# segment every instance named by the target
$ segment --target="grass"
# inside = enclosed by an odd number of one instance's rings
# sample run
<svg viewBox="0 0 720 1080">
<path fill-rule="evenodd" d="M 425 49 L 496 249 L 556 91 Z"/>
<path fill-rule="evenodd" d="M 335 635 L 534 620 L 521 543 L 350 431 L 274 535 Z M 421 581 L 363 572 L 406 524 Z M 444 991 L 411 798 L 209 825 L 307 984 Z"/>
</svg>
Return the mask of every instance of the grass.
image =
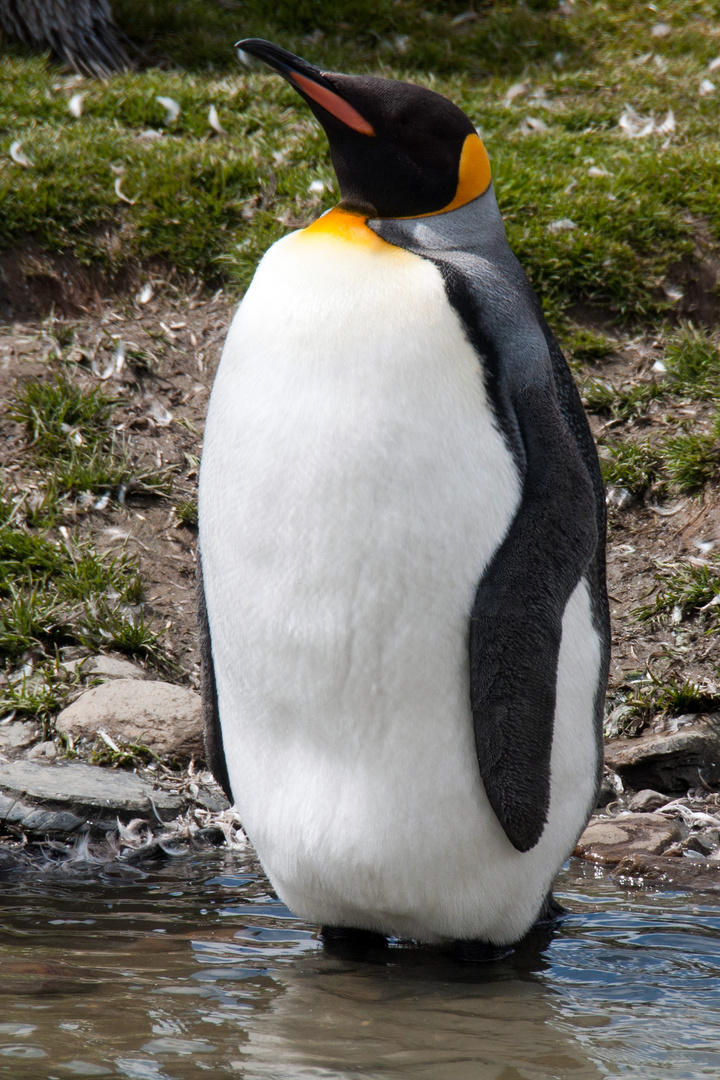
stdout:
<svg viewBox="0 0 720 1080">
<path fill-rule="evenodd" d="M 630 680 L 621 687 L 615 697 L 615 705 L 605 723 L 605 734 L 609 739 L 621 736 L 634 737 L 642 733 L 651 720 L 664 716 L 676 716 L 717 711 L 720 707 L 720 695 L 713 691 L 690 680 L 665 675 L 658 677 L 648 673 L 639 678 Z"/>
<path fill-rule="evenodd" d="M 695 400 L 716 397 L 720 389 L 720 349 L 715 341 L 703 330 L 690 324 L 685 324 L 681 331 L 670 339 L 665 354 L 669 382 L 674 391 L 691 395 Z"/>
<path fill-rule="evenodd" d="M 167 473 L 139 470 L 113 441 L 112 421 L 118 402 L 99 389 L 84 390 L 73 378 L 65 350 L 72 347 L 72 333 L 52 323 L 41 331 L 54 342 L 56 370 L 49 368 L 46 378 L 18 384 L 7 404 L 8 415 L 25 428 L 27 438 L 26 463 L 38 478 L 37 488 L 0 485 L 0 653 L 6 668 L 0 683 L 0 711 L 41 719 L 46 735 L 52 719 L 79 683 L 72 667 L 65 666 L 62 658 L 66 648 L 111 649 L 137 656 L 168 672 L 173 667 L 144 608 L 144 591 L 137 558 L 122 547 L 104 551 L 62 523 L 74 520 L 72 498 L 80 505 L 130 486 L 156 495 L 170 491 Z"/>
<path fill-rule="evenodd" d="M 53 539 L 47 531 L 37 532 L 7 521 L 0 528 L 0 653 L 5 661 L 5 672 L 0 689 L 0 711 L 40 718 L 46 727 L 78 683 L 72 668 L 62 664 L 62 649 L 80 645 L 94 649 L 109 648 L 140 656 L 158 665 L 168 664 L 159 641 L 142 610 L 143 590 L 136 558 L 122 550 L 117 552 L 99 551 L 90 543 L 71 539 Z M 7 520 L 7 499 L 1 503 Z"/>
<path fill-rule="evenodd" d="M 571 363 L 584 364 L 593 364 L 613 353 L 618 344 L 613 339 L 604 334 L 588 328 L 577 328 L 565 334 L 561 341 L 569 358 Z"/>
<path fill-rule="evenodd" d="M 714 100 L 697 96 L 708 61 L 718 53 L 714 5 L 693 0 L 658 3 L 652 11 L 618 1 L 578 0 L 569 16 L 547 3 L 498 2 L 469 12 L 463 2 L 431 6 L 410 0 L 328 6 L 315 0 L 268 7 L 252 0 L 231 11 L 199 0 L 120 1 L 114 8 L 119 24 L 142 46 L 144 61 L 166 65 L 114 76 L 106 83 L 64 81 L 42 61 L 17 48 L 8 50 L 0 73 L 0 248 L 16 247 L 32 236 L 46 252 L 71 252 L 80 260 L 117 268 L 158 259 L 203 278 L 244 289 L 267 244 L 300 221 L 307 221 L 338 199 L 325 138 L 291 88 L 261 68 L 239 69 L 231 45 L 241 35 L 267 36 L 325 66 L 415 79 L 454 98 L 483 130 L 510 239 L 557 327 L 574 304 L 591 302 L 626 320 L 642 322 L 672 307 L 661 287 L 669 267 L 691 256 L 699 223 L 715 242 L 720 238 L 720 177 L 716 165 L 720 141 Z M 645 115 L 675 111 L 675 133 L 629 140 L 617 125 L 626 101 Z M 157 96 L 171 96 L 182 108 L 177 120 L 168 123 Z M 519 129 L 526 115 L 544 120 L 547 131 L 525 137 Z M 66 106 L 71 91 L 84 93 L 82 117 L 71 117 Z M 606 345 L 590 338 L 578 344 L 580 357 L 598 356 Z M 33 167 L 17 166 L 7 155 L 17 140 Z M 210 105 L 215 105 L 226 134 L 218 137 L 207 123 Z M 651 38 L 651 26 L 662 19 L 673 27 L 668 38 Z M 577 226 L 568 232 L 550 233 L 547 226 L 564 217 Z M 528 90 L 508 101 L 507 91 L 521 76 Z M 320 198 L 308 191 L 316 178 L 327 184 Z M 651 49 L 661 62 L 637 62 Z M 609 175 L 590 176 L 591 165 Z M 151 128 L 160 138 L 142 137 Z"/>
<path fill-rule="evenodd" d="M 130 743 L 115 740 L 109 741 L 99 738 L 95 743 L 90 755 L 91 764 L 108 767 L 135 769 L 139 766 L 144 766 L 154 763 L 164 763 L 162 759 L 150 748 L 142 744 Z M 178 768 L 179 764 L 175 761 L 171 761 L 173 767 Z"/>
<path fill-rule="evenodd" d="M 198 513 L 197 502 L 194 498 L 190 500 L 183 500 L 178 502 L 175 507 L 175 511 L 180 524 L 186 527 L 196 529 L 198 524 Z"/>
<path fill-rule="evenodd" d="M 606 380 L 590 378 L 582 384 L 582 400 L 588 412 L 601 415 L 607 415 L 619 420 L 630 420 L 646 415 L 650 402 L 658 398 L 664 398 L 667 393 L 666 388 L 662 382 L 633 383 L 618 387 Z"/>
<path fill-rule="evenodd" d="M 628 382 L 619 386 L 600 378 L 586 378 L 580 386 L 586 411 L 620 422 L 645 420 L 653 402 L 669 408 L 683 404 L 716 399 L 720 396 L 720 349 L 709 333 L 689 324 L 667 335 L 663 366 L 664 372 L 651 380 Z M 614 438 L 601 435 L 600 457 L 605 482 L 638 497 L 651 490 L 658 497 L 671 493 L 696 494 L 717 476 L 720 465 L 720 411 L 710 417 L 709 430 L 682 430 L 684 424 L 677 424 L 674 432 L 661 438 Z"/>
<path fill-rule="evenodd" d="M 23 656 L 29 649 L 51 657 L 63 646 L 93 641 L 132 652 L 152 650 L 153 638 L 139 616 L 143 592 L 136 558 L 126 552 L 99 552 L 91 543 L 78 540 L 52 539 L 48 533 L 37 532 L 6 524 L 0 530 L 0 651 L 11 660 Z"/>
<path fill-rule="evenodd" d="M 662 461 L 656 450 L 648 441 L 636 442 L 629 440 L 621 440 L 605 444 L 600 451 L 601 466 L 605 483 L 625 490 L 634 496 L 639 496 L 658 483 L 662 475 Z"/>
<path fill-rule="evenodd" d="M 10 415 L 15 419 L 26 424 L 34 451 L 44 461 L 71 454 L 76 448 L 89 444 L 93 446 L 104 442 L 114 406 L 113 402 L 98 388 L 84 393 L 60 374 L 54 373 L 48 381 L 31 381 L 18 389 Z"/>
<path fill-rule="evenodd" d="M 720 556 L 711 554 L 705 559 L 696 561 L 696 565 L 688 564 L 661 566 L 656 574 L 660 589 L 653 603 L 639 608 L 635 613 L 638 618 L 644 621 L 661 619 L 669 616 L 676 624 L 688 618 L 699 617 L 707 628 L 717 629 L 720 617 Z"/>
<path fill-rule="evenodd" d="M 668 334 L 665 344 L 664 373 L 648 381 L 634 381 L 618 386 L 601 378 L 589 378 L 584 380 L 581 387 L 583 402 L 588 412 L 624 420 L 631 420 L 646 415 L 651 402 L 656 400 L 677 401 L 687 398 L 693 401 L 716 399 L 720 393 L 720 349 L 709 333 L 689 323 L 684 323 L 677 332 Z M 568 347 L 572 355 L 587 362 L 591 357 L 577 354 L 573 349 L 571 340 Z"/>
<path fill-rule="evenodd" d="M 566 21 L 552 17 L 555 4 L 546 0 L 532 0 L 527 4 L 479 5 L 479 13 L 469 12 L 465 0 L 449 0 L 441 5 L 412 0 L 341 0 L 330 5 L 324 0 L 279 1 L 270 8 L 259 0 L 248 0 L 234 9 L 197 0 L 158 0 L 150 6 L 139 0 L 117 0 L 113 10 L 122 28 L 136 41 L 144 56 L 190 68 L 228 70 L 233 63 L 232 43 L 241 37 L 259 36 L 271 39 L 297 52 L 312 46 L 317 62 L 340 71 L 351 63 L 374 67 L 400 59 L 410 70 L 452 72 L 462 63 L 476 76 L 521 71 L 529 61 L 551 56 L 561 49 L 581 54 L 585 47 Z"/>
<path fill-rule="evenodd" d="M 36 523 L 50 523 L 58 511 L 53 502 L 63 495 L 101 495 L 108 492 L 118 494 L 121 488 L 132 484 L 133 489 L 156 494 L 169 494 L 171 481 L 167 472 L 135 470 L 125 454 L 116 445 L 111 426 L 112 415 L 117 403 L 96 388 L 84 392 L 64 374 L 53 372 L 47 380 L 27 382 L 17 388 L 10 404 L 9 416 L 26 426 L 33 456 L 43 471 L 45 501 L 35 512 Z"/>
<path fill-rule="evenodd" d="M 649 440 L 637 442 L 631 439 L 608 441 L 600 449 L 601 464 L 605 483 L 625 490 L 635 497 L 651 490 L 659 498 L 674 492 L 680 494 L 695 494 L 701 491 L 707 483 L 717 476 L 720 465 L 720 420 L 716 417 L 711 434 L 697 433 L 670 435 L 652 444 Z"/>
<path fill-rule="evenodd" d="M 84 646 L 93 651 L 111 649 L 139 657 L 166 671 L 173 666 L 143 609 L 143 590 L 137 559 L 126 551 L 100 551 L 89 542 L 76 539 L 53 539 L 49 531 L 38 532 L 7 523 L 0 528 L 0 653 L 6 662 L 5 675 L 0 691 L 0 711 L 39 717 L 46 724 L 63 704 L 77 683 L 70 668 L 63 667 L 62 651 L 69 646 Z"/>
</svg>

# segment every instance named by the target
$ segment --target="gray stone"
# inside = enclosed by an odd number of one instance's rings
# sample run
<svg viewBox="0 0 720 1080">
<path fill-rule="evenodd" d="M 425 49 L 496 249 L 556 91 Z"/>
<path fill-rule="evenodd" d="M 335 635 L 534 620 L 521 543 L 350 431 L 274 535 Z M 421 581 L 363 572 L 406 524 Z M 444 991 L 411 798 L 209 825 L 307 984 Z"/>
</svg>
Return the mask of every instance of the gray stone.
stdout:
<svg viewBox="0 0 720 1080">
<path fill-rule="evenodd" d="M 660 793 L 651 789 L 643 789 L 635 794 L 630 800 L 628 804 L 628 808 L 631 812 L 644 813 L 649 813 L 667 804 L 670 800 L 669 796 Z"/>
<path fill-rule="evenodd" d="M 200 786 L 194 800 L 198 805 L 207 810 L 214 813 L 220 813 L 230 808 L 230 804 L 219 787 L 214 785 L 212 788 L 205 786 Z"/>
<path fill-rule="evenodd" d="M 83 675 L 89 675 L 106 680 L 119 678 L 141 680 L 146 680 L 147 674 L 145 670 L 127 660 L 112 656 L 100 654 L 88 658 L 83 662 L 82 669 Z"/>
<path fill-rule="evenodd" d="M 660 854 L 682 837 L 682 830 L 676 822 L 655 814 L 635 814 L 629 813 L 610 818 L 605 817 L 592 820 L 579 839 L 574 854 L 591 861 L 612 865 L 627 857 L 637 854 Z"/>
<path fill-rule="evenodd" d="M 95 742 L 99 728 L 119 743 L 144 745 L 159 755 L 185 762 L 194 756 L 203 756 L 201 708 L 200 697 L 193 691 L 165 682 L 122 678 L 107 682 L 84 693 L 57 716 L 56 730 L 73 738 Z"/>
<path fill-rule="evenodd" d="M 27 810 L 18 821 L 19 826 L 24 830 L 30 833 L 41 834 L 67 834 L 71 833 L 87 822 L 83 819 L 68 811 L 62 811 L 58 812 L 40 807 L 33 807 L 25 808 L 23 804 L 15 804 Z"/>
<path fill-rule="evenodd" d="M 0 820 L 3 824 L 14 826 L 28 833 L 51 834 L 69 834 L 87 823 L 87 819 L 76 815 L 68 811 L 56 811 L 10 797 L 0 796 Z"/>
<path fill-rule="evenodd" d="M 12 871 L 21 865 L 21 860 L 18 856 L 15 851 L 0 847 L 0 875 L 7 873 Z"/>
<path fill-rule="evenodd" d="M 718 846 L 719 838 L 717 830 L 702 830 L 704 831 L 692 834 L 685 839 L 682 846 L 684 850 L 696 852 L 703 856 L 709 856 Z"/>
<path fill-rule="evenodd" d="M 68 813 L 80 822 L 90 821 L 97 824 L 114 824 L 116 816 L 160 818 L 168 821 L 181 812 L 186 802 L 179 795 L 156 788 L 152 783 L 133 774 L 80 763 L 42 765 L 24 761 L 0 765 L 0 819 L 10 824 L 32 823 L 23 827 L 40 832 L 50 830 L 41 817 L 32 818 L 34 812 Z M 52 831 L 68 831 L 62 828 L 57 829 L 57 819 Z"/>
<path fill-rule="evenodd" d="M 597 798 L 596 808 L 600 809 L 617 800 L 623 791 L 623 787 L 622 782 L 616 774 L 606 769 L 603 776 Z"/>
<path fill-rule="evenodd" d="M 47 761 L 51 761 L 55 759 L 57 755 L 57 748 L 52 740 L 48 740 L 36 744 L 29 749 L 25 754 L 26 760 Z"/>
<path fill-rule="evenodd" d="M 10 752 L 28 747 L 40 737 L 40 730 L 36 724 L 31 722 L 17 721 L 0 725 L 0 752 Z"/>
<path fill-rule="evenodd" d="M 625 785 L 637 790 L 650 788 L 663 792 L 682 792 L 698 786 L 700 773 L 707 784 L 714 785 L 720 782 L 720 713 L 698 717 L 675 732 L 654 733 L 636 739 L 612 741 L 605 746 L 605 760 L 607 765 L 619 774 Z"/>
</svg>

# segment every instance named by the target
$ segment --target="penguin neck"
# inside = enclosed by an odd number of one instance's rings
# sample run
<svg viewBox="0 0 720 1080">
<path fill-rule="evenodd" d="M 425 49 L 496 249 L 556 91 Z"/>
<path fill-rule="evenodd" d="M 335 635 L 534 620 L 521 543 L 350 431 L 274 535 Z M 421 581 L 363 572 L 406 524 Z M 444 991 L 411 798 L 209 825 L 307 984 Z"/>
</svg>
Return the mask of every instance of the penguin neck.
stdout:
<svg viewBox="0 0 720 1080">
<path fill-rule="evenodd" d="M 481 195 L 460 207 L 442 213 L 412 218 L 393 219 L 367 218 L 367 227 L 388 242 L 413 250 L 458 251 L 471 250 L 480 254 L 488 253 L 499 246 L 506 246 L 505 229 L 491 183 L 487 190 Z"/>
</svg>

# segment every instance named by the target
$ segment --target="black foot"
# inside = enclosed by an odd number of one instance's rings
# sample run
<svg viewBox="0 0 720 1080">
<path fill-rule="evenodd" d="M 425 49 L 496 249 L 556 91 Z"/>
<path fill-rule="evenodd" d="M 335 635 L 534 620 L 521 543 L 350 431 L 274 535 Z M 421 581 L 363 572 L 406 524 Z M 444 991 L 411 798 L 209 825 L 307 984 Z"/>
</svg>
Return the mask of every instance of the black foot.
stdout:
<svg viewBox="0 0 720 1080">
<path fill-rule="evenodd" d="M 565 918 L 569 914 L 568 909 L 564 908 L 560 903 L 556 901 L 551 892 L 549 892 L 545 900 L 536 920 L 531 929 L 542 929 L 555 926 Z"/>
<path fill-rule="evenodd" d="M 325 947 L 331 951 L 338 953 L 357 955 L 372 950 L 383 949 L 387 947 L 387 941 L 384 935 L 376 932 L 360 929 L 345 927 L 322 926 L 321 931 L 321 939 Z"/>
<path fill-rule="evenodd" d="M 511 955 L 514 950 L 509 946 L 499 946 L 488 942 L 468 940 L 458 940 L 453 943 L 454 956 L 458 961 L 469 963 L 491 963 L 499 961 Z"/>
</svg>

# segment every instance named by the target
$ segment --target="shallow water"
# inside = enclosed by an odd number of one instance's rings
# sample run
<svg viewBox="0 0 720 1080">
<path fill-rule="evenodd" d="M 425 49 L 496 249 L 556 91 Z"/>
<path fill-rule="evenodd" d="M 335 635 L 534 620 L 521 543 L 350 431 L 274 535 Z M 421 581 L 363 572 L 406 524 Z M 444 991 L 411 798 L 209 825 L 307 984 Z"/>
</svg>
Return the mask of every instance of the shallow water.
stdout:
<svg viewBox="0 0 720 1080">
<path fill-rule="evenodd" d="M 183 1080 L 204 1075 L 286 1080 L 369 1077 L 378 1080 L 600 1080 L 607 1077 L 660 1080 L 720 1075 L 720 899 L 699 895 L 629 890 L 577 860 L 564 870 L 556 892 L 572 913 L 555 933 L 531 942 L 502 963 L 478 967 L 457 964 L 439 950 L 393 947 L 362 958 L 328 955 L 319 945 L 315 929 L 294 918 L 274 897 L 251 856 L 214 852 L 175 858 L 151 869 L 76 866 L 24 875 L 3 884 L 0 905 L 0 1076 L 20 1080 L 80 1077 L 126 1077 L 135 1080 Z"/>
</svg>

